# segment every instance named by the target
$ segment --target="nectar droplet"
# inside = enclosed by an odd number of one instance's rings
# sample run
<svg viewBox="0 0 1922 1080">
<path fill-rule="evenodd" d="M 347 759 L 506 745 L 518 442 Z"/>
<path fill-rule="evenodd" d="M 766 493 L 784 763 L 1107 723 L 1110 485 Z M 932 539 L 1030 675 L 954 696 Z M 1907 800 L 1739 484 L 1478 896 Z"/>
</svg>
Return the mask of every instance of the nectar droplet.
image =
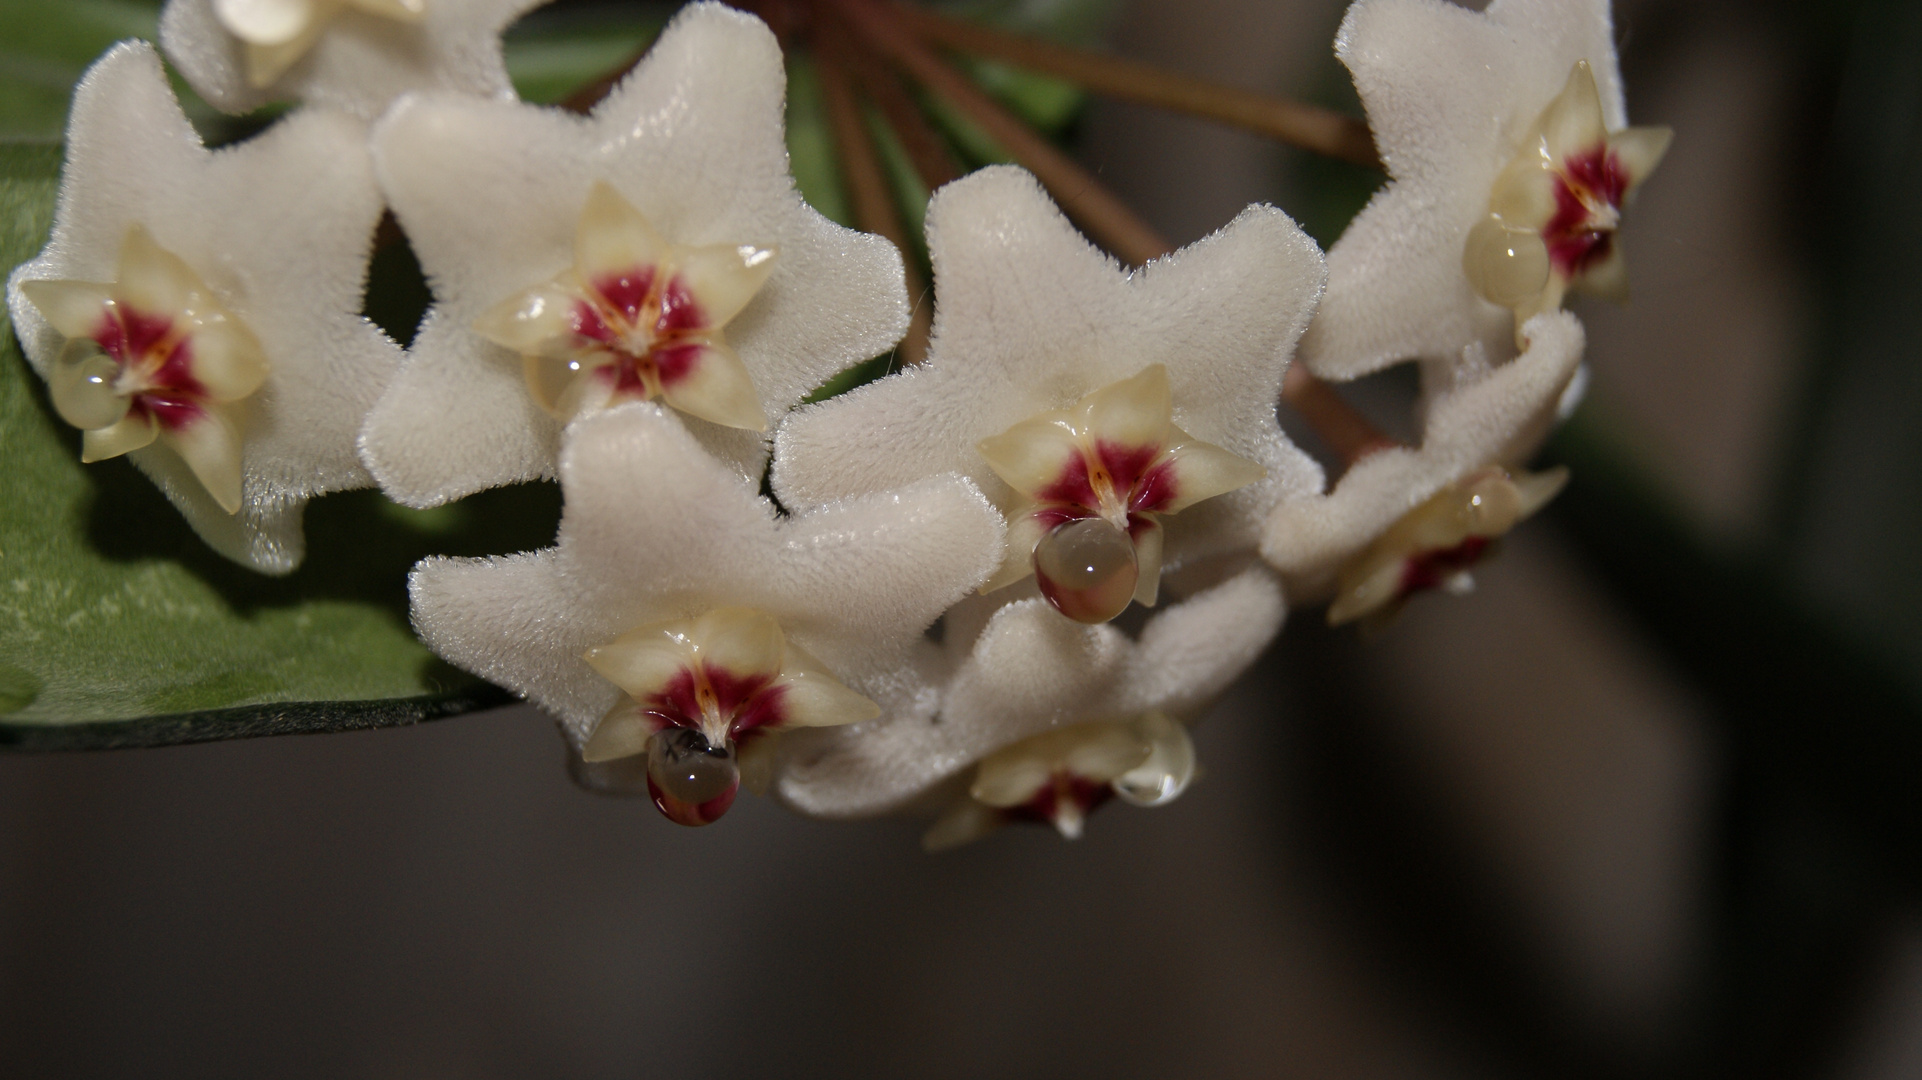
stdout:
<svg viewBox="0 0 1922 1080">
<path fill-rule="evenodd" d="M 551 415 L 564 420 L 570 418 L 584 389 L 580 383 L 593 370 L 590 361 L 581 357 L 558 359 L 542 356 L 528 356 L 523 359 L 525 379 L 531 393 L 539 405 Z"/>
<path fill-rule="evenodd" d="M 680 824 L 694 826 L 709 824 L 722 816 L 731 805 L 739 786 L 740 774 L 736 757 L 728 745 L 714 746 L 699 730 L 671 726 L 653 734 L 646 743 L 648 790 L 664 816 Z"/>
<path fill-rule="evenodd" d="M 1033 559 L 1040 591 L 1059 612 L 1077 621 L 1091 624 L 1108 622 L 1125 610 L 1136 592 L 1138 566 L 1134 542 L 1126 532 L 1097 516 L 1061 523 L 1035 545 Z"/>
<path fill-rule="evenodd" d="M 1464 271 L 1478 294 L 1493 303 L 1506 307 L 1517 307 L 1539 295 L 1548 282 L 1550 267 L 1548 250 L 1538 233 L 1531 230 L 1511 229 L 1498 217 L 1490 214 L 1470 230 L 1464 250 Z"/>
<path fill-rule="evenodd" d="M 112 426 L 125 416 L 131 406 L 131 398 L 116 389 L 121 367 L 114 359 L 99 351 L 91 341 L 76 341 L 68 346 L 59 359 L 49 377 L 49 395 L 56 412 L 68 423 L 83 430 L 96 430 Z"/>
<path fill-rule="evenodd" d="M 1499 536 L 1510 530 L 1522 517 L 1522 500 L 1520 492 L 1506 473 L 1498 469 L 1489 469 L 1468 478 L 1463 484 L 1463 505 L 1464 524 L 1469 535 L 1488 537 Z"/>
</svg>

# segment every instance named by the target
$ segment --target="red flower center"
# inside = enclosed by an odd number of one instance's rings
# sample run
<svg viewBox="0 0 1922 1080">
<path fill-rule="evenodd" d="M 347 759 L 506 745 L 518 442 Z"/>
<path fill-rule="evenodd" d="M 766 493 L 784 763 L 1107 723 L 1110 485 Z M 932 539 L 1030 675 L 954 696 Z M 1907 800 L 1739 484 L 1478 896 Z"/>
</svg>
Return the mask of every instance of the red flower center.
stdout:
<svg viewBox="0 0 1922 1080">
<path fill-rule="evenodd" d="M 1151 523 L 1146 515 L 1161 511 L 1175 501 L 1177 489 L 1172 460 L 1163 460 L 1163 447 L 1152 445 L 1133 447 L 1098 439 L 1093 456 L 1085 452 L 1073 456 L 1054 483 L 1036 494 L 1035 516 L 1047 529 L 1078 519 L 1105 515 L 1109 507 L 1126 511 L 1130 536 L 1137 534 Z"/>
<path fill-rule="evenodd" d="M 122 370 L 118 384 L 131 396 L 130 412 L 152 416 L 164 429 L 175 430 L 202 416 L 207 392 L 192 371 L 191 334 L 170 317 L 143 314 L 120 302 L 107 307 L 91 337 Z"/>
<path fill-rule="evenodd" d="M 649 399 L 688 376 L 699 360 L 711 324 L 685 282 L 678 274 L 663 280 L 656 267 L 638 267 L 625 272 L 605 275 L 591 284 L 592 301 L 578 301 L 572 314 L 572 332 L 603 347 L 615 362 L 596 368 L 594 374 L 610 383 L 616 397 Z"/>
<path fill-rule="evenodd" d="M 647 716 L 661 727 L 707 728 L 709 716 L 725 721 L 727 738 L 736 742 L 762 728 L 781 725 L 787 718 L 783 706 L 787 686 L 772 684 L 776 675 L 759 673 L 738 676 L 724 668 L 705 661 L 697 661 L 680 669 L 668 683 L 641 703 Z"/>
<path fill-rule="evenodd" d="M 1421 591 L 1437 588 L 1459 573 L 1475 565 L 1484 555 L 1491 541 L 1490 537 L 1470 535 L 1453 547 L 1428 551 L 1409 557 L 1404 564 L 1397 595 L 1405 597 Z"/>
<path fill-rule="evenodd" d="M 1554 175 L 1556 211 L 1541 232 L 1553 265 L 1565 278 L 1575 278 L 1610 254 L 1618 213 L 1630 180 L 1618 157 L 1603 143 L 1587 151 L 1568 157 Z"/>
</svg>

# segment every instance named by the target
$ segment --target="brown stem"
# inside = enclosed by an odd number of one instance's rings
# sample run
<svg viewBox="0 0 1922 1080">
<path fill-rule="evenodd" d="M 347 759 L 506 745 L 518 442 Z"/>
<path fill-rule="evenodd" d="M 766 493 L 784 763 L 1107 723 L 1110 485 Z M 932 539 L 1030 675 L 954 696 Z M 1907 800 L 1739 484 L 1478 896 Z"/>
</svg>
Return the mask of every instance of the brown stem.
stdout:
<svg viewBox="0 0 1922 1080">
<path fill-rule="evenodd" d="M 988 96 L 974 82 L 940 57 L 909 30 L 894 7 L 871 0 L 833 0 L 839 9 L 872 46 L 976 124 L 1034 174 L 1061 206 L 1093 239 L 1126 261 L 1141 264 L 1172 251 L 1171 246 L 1081 166 Z"/>
<path fill-rule="evenodd" d="M 848 47 L 845 57 L 863 92 L 878 108 L 930 193 L 960 176 L 962 169 L 944 138 L 936 131 L 895 72 L 867 49 Z M 850 36 L 844 40 L 850 47 L 861 44 L 860 39 Z"/>
<path fill-rule="evenodd" d="M 919 303 L 925 289 L 893 190 L 875 146 L 845 65 L 845 49 L 829 34 L 818 36 L 816 54 L 818 75 L 846 185 L 859 229 L 886 237 L 897 247 L 903 258 L 907 290 L 914 303 L 910 326 L 897 351 L 904 364 L 919 364 L 925 359 L 931 320 L 927 305 Z"/>
<path fill-rule="evenodd" d="M 1282 400 L 1295 409 L 1314 429 L 1319 437 L 1350 466 L 1377 451 L 1401 445 L 1377 428 L 1328 384 L 1316 377 L 1297 361 L 1287 370 L 1282 389 Z"/>
<path fill-rule="evenodd" d="M 922 38 L 951 48 L 1003 61 L 1062 78 L 1105 96 L 1186 113 L 1238 126 L 1330 157 L 1373 168 L 1381 168 L 1370 130 L 1362 119 L 1320 107 L 1220 85 L 1171 72 L 1147 64 L 1016 35 L 917 6 L 893 4 L 903 21 Z"/>
<path fill-rule="evenodd" d="M 1130 262 L 1143 263 L 1170 252 L 1171 246 L 1089 173 L 986 94 L 914 36 L 917 31 L 944 43 L 1065 76 L 1103 94 L 1244 122 L 1200 107 L 1181 106 L 1168 97 L 1185 85 L 1202 99 L 1243 94 L 1123 61 L 1032 42 L 884 0 L 832 0 L 863 39 L 989 133 L 1037 176 L 1070 216 L 1107 248 Z M 859 225 L 888 238 L 902 251 L 915 315 L 899 350 L 905 362 L 918 364 L 925 357 L 930 316 L 918 268 L 908 255 L 905 227 L 848 77 L 850 66 L 902 142 L 931 191 L 954 178 L 954 160 L 890 71 L 871 63 L 830 25 L 817 35 L 822 87 Z M 1325 383 L 1296 362 L 1285 376 L 1282 396 L 1350 466 L 1372 452 L 1398 445 Z M 568 96 L 561 107 L 586 113 L 644 57 L 646 50 Z M 1041 57 L 1069 56 L 1095 74 L 1051 67 L 1027 54 L 994 51 L 996 41 L 1036 46 Z M 1368 154 L 1323 152 L 1362 164 L 1376 164 L 1366 127 L 1351 119 L 1327 114 L 1358 126 Z M 1161 88 L 1132 95 L 1108 87 L 1122 76 Z M 1289 104 L 1245 94 L 1266 106 Z"/>
</svg>

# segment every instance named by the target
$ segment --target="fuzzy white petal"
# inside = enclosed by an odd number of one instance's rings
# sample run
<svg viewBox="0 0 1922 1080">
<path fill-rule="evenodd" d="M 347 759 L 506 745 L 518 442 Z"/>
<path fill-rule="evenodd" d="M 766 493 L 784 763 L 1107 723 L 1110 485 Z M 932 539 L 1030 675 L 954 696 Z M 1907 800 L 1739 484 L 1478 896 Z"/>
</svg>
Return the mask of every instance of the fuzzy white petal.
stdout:
<svg viewBox="0 0 1922 1080">
<path fill-rule="evenodd" d="M 1266 478 L 1168 520 L 1167 560 L 1172 564 L 1253 545 L 1268 509 L 1286 494 L 1319 490 L 1322 473 L 1279 431 L 1274 406 L 1291 349 L 1319 295 L 1322 273 L 1319 250 L 1285 215 L 1269 207 L 1252 207 L 1216 234 L 1130 274 L 1082 238 L 1025 170 L 994 166 L 941 188 L 928 207 L 928 233 L 939 297 L 927 363 L 792 415 L 778 433 L 773 485 L 784 504 L 804 506 L 951 471 L 965 474 L 1001 503 L 1011 494 L 977 450 L 977 444 L 1042 411 L 1072 406 L 1086 394 L 1166 364 L 1177 426 L 1269 470 Z"/>
<path fill-rule="evenodd" d="M 785 753 L 775 791 L 792 807 L 820 817 L 863 817 L 895 811 L 922 801 L 987 754 L 1032 735 L 1088 720 L 1125 719 L 1150 711 L 1175 713 L 1199 709 L 1220 693 L 1258 657 L 1280 630 L 1286 609 L 1279 583 L 1267 569 L 1256 565 L 1153 616 L 1137 642 L 1110 625 L 1087 626 L 1064 619 L 1034 596 L 996 608 L 951 682 L 938 714 L 927 708 L 892 710 L 866 724 L 808 734 Z"/>
<path fill-rule="evenodd" d="M 767 417 L 775 420 L 833 374 L 890 348 L 908 325 L 900 255 L 888 241 L 838 227 L 803 203 L 788 172 L 783 127 L 784 72 L 778 44 L 758 19 L 717 5 L 697 3 L 679 14 L 636 70 L 585 119 L 550 108 L 431 94 L 401 102 L 374 128 L 374 153 L 384 188 L 435 290 L 432 323 L 410 352 L 409 368 L 370 419 L 362 441 L 366 460 L 392 496 L 416 506 L 552 471 L 556 429 L 530 405 L 523 422 L 509 419 L 520 376 L 518 359 L 470 329 L 483 312 L 572 266 L 577 221 L 597 180 L 614 187 L 670 244 L 746 244 L 779 247 L 768 281 L 726 326 L 726 339 L 749 371 Z M 767 455 L 765 436 L 694 420 L 689 429 L 744 476 L 759 476 Z M 484 414 L 491 424 L 462 425 L 469 412 Z M 436 425 L 432 440 L 415 429 Z"/>
<path fill-rule="evenodd" d="M 299 561 L 299 504 L 312 495 L 370 483 L 353 449 L 359 425 L 402 358 L 398 348 L 358 313 L 368 253 L 382 208 L 359 120 L 330 110 L 304 110 L 237 147 L 208 152 L 182 113 L 150 45 L 117 45 L 90 70 L 77 89 L 67 138 L 67 158 L 51 240 L 38 257 L 14 270 L 9 287 L 10 313 L 30 361 L 43 374 L 58 353 L 62 340 L 24 296 L 20 284 L 32 280 L 113 281 L 127 228 L 143 224 L 158 245 L 194 268 L 223 305 L 259 338 L 270 370 L 264 386 L 238 406 L 244 431 L 243 508 L 237 521 L 186 494 L 155 466 L 164 453 L 153 448 L 132 458 L 170 494 L 194 528 L 216 548 L 265 572 L 286 572 Z"/>
<path fill-rule="evenodd" d="M 656 405 L 637 402 L 574 424 L 558 469 L 567 501 L 556 548 L 511 560 L 429 560 L 414 576 L 415 621 L 425 641 L 449 660 L 528 696 L 556 715 L 578 744 L 609 706 L 612 684 L 594 673 L 581 654 L 640 626 L 692 617 L 725 605 L 750 608 L 776 618 L 788 638 L 854 691 L 877 700 L 922 641 L 923 632 L 941 612 L 980 583 L 1000 560 L 1001 516 L 962 478 L 950 476 L 780 520 L 752 484 L 704 452 L 678 418 Z M 540 574 L 520 568 L 537 559 Z"/>
<path fill-rule="evenodd" d="M 1564 85 L 1575 62 L 1586 58 L 1593 67 L 1607 128 L 1617 130 L 1626 123 L 1607 0 L 1493 0 L 1481 14 L 1442 0 L 1358 0 L 1349 9 L 1336 39 L 1336 53 L 1351 70 L 1390 179 L 1328 252 L 1328 287 L 1320 310 L 1301 343 L 1301 358 L 1317 375 L 1345 381 L 1412 357 L 1452 363 L 1477 342 L 1494 361 L 1515 353 L 1511 312 L 1475 297 L 1460 266 L 1468 231 L 1485 216 L 1495 178 L 1513 157 L 1531 125 Z"/>
<path fill-rule="evenodd" d="M 1531 347 L 1511 362 L 1438 396 L 1430 403 L 1421 448 L 1393 448 L 1369 455 L 1351 468 L 1329 494 L 1285 501 L 1272 514 L 1262 546 L 1263 557 L 1287 575 L 1314 578 L 1331 572 L 1378 537 L 1394 522 L 1444 486 L 1487 464 L 1516 462 L 1532 451 L 1554 416 L 1556 404 L 1581 361 L 1585 339 L 1581 323 L 1567 311 L 1538 315 L 1524 325 Z"/>
<path fill-rule="evenodd" d="M 518 17 L 546 0 L 432 0 L 418 21 L 401 21 L 348 6 L 322 26 L 313 47 L 270 85 L 258 89 L 248 82 L 244 44 L 216 18 L 214 0 L 172 0 L 160 18 L 160 39 L 166 53 L 197 92 L 216 107 L 231 113 L 245 113 L 273 101 L 293 100 L 338 108 L 372 120 L 396 97 L 413 91 L 444 90 L 504 99 L 514 97 L 502 56 L 500 34 Z"/>
</svg>

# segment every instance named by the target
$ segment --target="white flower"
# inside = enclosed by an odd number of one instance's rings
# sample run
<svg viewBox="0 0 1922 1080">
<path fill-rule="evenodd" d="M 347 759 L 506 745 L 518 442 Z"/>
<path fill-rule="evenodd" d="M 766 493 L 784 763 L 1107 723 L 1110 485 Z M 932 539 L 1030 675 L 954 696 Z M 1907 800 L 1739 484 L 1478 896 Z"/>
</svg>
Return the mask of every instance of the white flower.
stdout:
<svg viewBox="0 0 1922 1080">
<path fill-rule="evenodd" d="M 1043 733 L 1087 722 L 1135 720 L 1149 713 L 1196 716 L 1258 657 L 1280 629 L 1287 609 L 1275 576 L 1257 564 L 1154 614 L 1134 639 L 1111 624 L 1085 625 L 1061 618 L 1037 595 L 997 606 L 982 598 L 971 599 L 946 614 L 948 649 L 959 657 L 943 698 L 914 713 L 904 712 L 848 727 L 798 734 L 782 746 L 774 790 L 785 803 L 806 814 L 838 818 L 871 816 L 914 807 L 989 754 Z"/>
<path fill-rule="evenodd" d="M 924 835 L 923 846 L 930 851 L 944 850 L 979 839 L 1010 821 L 1030 820 L 1050 824 L 1066 839 L 1078 839 L 1089 813 L 1115 795 L 1139 806 L 1161 806 L 1179 796 L 1197 775 L 1194 747 L 1182 722 L 1156 711 L 1127 721 L 1094 721 L 1051 730 L 1001 749 L 980 762 L 966 793 L 955 800 Z"/>
<path fill-rule="evenodd" d="M 1640 127 L 1607 131 L 1593 72 L 1586 61 L 1577 61 L 1563 90 L 1546 106 L 1517 153 L 1493 183 L 1487 215 L 1470 230 L 1464 249 L 1463 269 L 1479 297 L 1515 311 L 1518 325 L 1539 311 L 1558 309 L 1566 290 L 1577 287 L 1621 300 L 1627 297 L 1626 265 L 1615 237 L 1625 202 L 1663 157 L 1673 134 L 1667 127 Z"/>
<path fill-rule="evenodd" d="M 1362 619 L 1385 623 L 1413 594 L 1436 588 L 1461 595 L 1473 590 L 1472 569 L 1500 537 L 1545 506 L 1563 488 L 1569 475 L 1564 467 L 1540 473 L 1512 472 L 1493 464 L 1449 483 L 1397 521 L 1362 553 L 1342 567 L 1335 582 L 1335 596 L 1326 616 L 1331 626 Z"/>
<path fill-rule="evenodd" d="M 686 766 L 754 728 L 853 721 L 875 715 L 856 695 L 895 707 L 929 646 L 922 633 L 948 606 L 983 580 L 1001 558 L 1001 518 L 971 484 L 956 476 L 937 476 L 900 490 L 848 500 L 783 520 L 751 482 L 706 454 L 675 417 L 658 405 L 634 402 L 574 423 L 558 466 L 566 504 L 556 547 L 535 553 L 482 559 L 429 558 L 410 580 L 415 626 L 429 646 L 453 663 L 526 696 L 558 718 L 570 741 L 596 759 L 625 758 L 644 767 L 649 737 L 670 725 L 699 731 L 706 744 L 661 746 L 663 767 Z M 682 704 L 655 701 L 678 671 L 704 655 L 751 689 L 730 692 L 710 678 L 708 701 L 691 682 Z M 788 705 L 809 693 L 813 702 L 777 722 L 750 719 L 758 690 L 776 681 L 813 686 L 788 691 Z M 682 814 L 669 800 L 662 807 L 679 821 L 704 814 Z M 714 778 L 688 774 L 695 790 Z"/>
<path fill-rule="evenodd" d="M 1100 623 L 1116 617 L 1134 599 L 1152 607 L 1157 599 L 1161 572 L 1162 519 L 1211 498 L 1261 480 L 1267 470 L 1218 446 L 1195 439 L 1175 425 L 1167 368 L 1157 362 L 1133 377 L 1093 391 L 1069 408 L 1043 411 L 977 444 L 977 451 L 1015 496 L 1008 506 L 1011 533 L 1008 558 L 983 591 L 993 591 L 1031 575 L 1055 609 L 1081 622 Z"/>
<path fill-rule="evenodd" d="M 160 17 L 161 46 L 193 88 L 212 105 L 230 113 L 245 113 L 273 101 L 290 99 L 342 109 L 371 121 L 395 98 L 412 91 L 444 90 L 510 100 L 515 96 L 504 66 L 499 35 L 518 17 L 546 0 L 172 0 Z"/>
<path fill-rule="evenodd" d="M 336 111 L 312 110 L 287 119 L 239 146 L 208 152 L 182 113 L 150 45 L 129 43 L 115 47 L 90 70 L 77 90 L 67 138 L 67 158 L 51 239 L 41 254 L 12 273 L 8 297 L 13 322 L 35 370 L 48 379 L 58 411 L 87 430 L 83 452 L 88 461 L 126 453 L 171 499 L 205 541 L 225 555 L 267 573 L 287 573 L 302 558 L 301 509 L 311 495 L 369 484 L 353 443 L 361 421 L 401 359 L 398 348 L 358 313 L 372 236 L 383 207 L 366 153 L 364 124 Z"/>
<path fill-rule="evenodd" d="M 1527 351 L 1498 368 L 1473 374 L 1427 402 L 1421 446 L 1376 450 L 1352 465 L 1328 494 L 1285 501 L 1271 513 L 1261 551 L 1268 562 L 1283 572 L 1297 601 L 1328 593 L 1339 575 L 1343 589 L 1330 613 L 1336 623 L 1387 609 L 1416 589 L 1446 584 L 1481 554 L 1487 541 L 1528 516 L 1560 488 L 1560 473 L 1519 480 L 1519 490 L 1505 490 L 1480 473 L 1490 466 L 1515 466 L 1537 447 L 1555 418 L 1557 405 L 1581 361 L 1585 337 L 1580 322 L 1569 312 L 1548 312 L 1526 322 Z M 1469 504 L 1450 505 L 1442 493 L 1452 488 Z"/>
<path fill-rule="evenodd" d="M 1654 165 L 1667 141 L 1666 129 L 1624 129 L 1626 123 L 1607 0 L 1494 0 L 1480 14 L 1441 0 L 1358 0 L 1349 9 L 1336 39 L 1336 51 L 1353 75 L 1391 181 L 1355 219 L 1328 254 L 1328 292 L 1301 345 L 1302 362 L 1321 377 L 1346 381 L 1411 357 L 1430 361 L 1431 377 L 1502 362 L 1516 352 L 1519 325 L 1538 310 L 1554 309 L 1571 281 L 1613 294 L 1623 289 L 1613 236 L 1623 195 Z"/>
<path fill-rule="evenodd" d="M 1010 515 L 1009 559 L 991 587 L 1020 581 L 1040 559 L 1083 568 L 1084 606 L 1044 582 L 1044 589 L 1077 618 L 1105 619 L 1132 597 L 1152 604 L 1163 563 L 1170 569 L 1255 546 L 1267 511 L 1287 494 L 1319 490 L 1320 469 L 1281 435 L 1275 409 L 1282 373 L 1321 286 L 1318 249 L 1286 216 L 1271 208 L 1253 207 L 1215 235 L 1130 274 L 1082 238 L 1024 170 L 997 166 L 954 182 L 935 194 L 926 217 L 939 299 L 927 363 L 792 415 L 778 433 L 773 488 L 786 505 L 804 506 L 951 471 L 967 474 Z M 1063 539 L 1064 552 L 1050 553 L 1043 536 Z"/>
<path fill-rule="evenodd" d="M 678 15 L 638 68 L 586 118 L 547 108 L 446 95 L 417 97 L 398 103 L 374 130 L 374 151 L 383 186 L 434 288 L 435 299 L 401 373 L 369 418 L 362 437 L 363 457 L 391 498 L 427 507 L 491 486 L 551 475 L 562 423 L 547 407 L 568 415 L 618 397 L 654 394 L 696 416 L 689 430 L 744 475 L 759 477 L 766 459 L 766 437 L 751 429 L 779 416 L 833 374 L 890 348 L 908 325 L 901 257 L 888 241 L 837 227 L 803 203 L 788 172 L 783 131 L 784 71 L 776 39 L 756 18 L 713 4 L 697 4 Z M 679 338 L 672 288 L 686 278 L 706 330 L 726 326 L 693 342 Z M 700 350 L 697 379 L 663 387 L 683 345 Z"/>
</svg>

